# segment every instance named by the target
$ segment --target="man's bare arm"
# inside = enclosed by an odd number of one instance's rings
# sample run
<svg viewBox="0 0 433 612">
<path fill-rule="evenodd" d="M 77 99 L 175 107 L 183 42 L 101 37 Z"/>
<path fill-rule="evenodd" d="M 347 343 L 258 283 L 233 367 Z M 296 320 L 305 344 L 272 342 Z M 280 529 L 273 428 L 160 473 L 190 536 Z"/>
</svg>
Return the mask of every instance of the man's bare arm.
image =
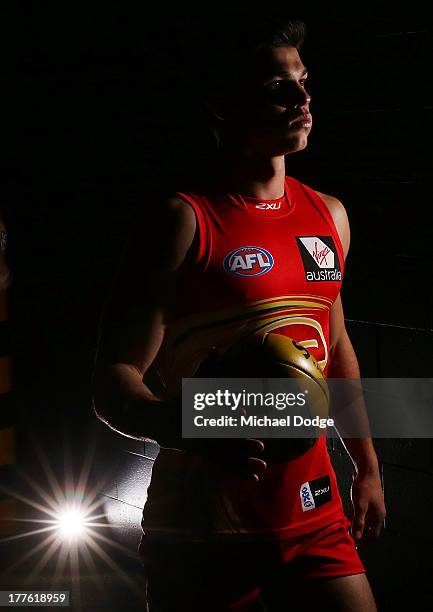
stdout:
<svg viewBox="0 0 433 612">
<path fill-rule="evenodd" d="M 252 439 L 240 440 L 218 440 L 212 444 L 209 440 L 182 440 L 181 435 L 181 404 L 179 399 L 168 400 L 155 396 L 142 379 L 157 355 L 163 339 L 167 322 L 176 297 L 176 284 L 179 271 L 193 243 L 196 225 L 194 211 L 186 203 L 173 200 L 168 203 L 168 210 L 156 221 L 152 215 L 152 223 L 145 232 L 140 224 L 124 258 L 113 293 L 104 315 L 94 376 L 94 405 L 97 416 L 112 429 L 126 436 L 143 440 L 155 440 L 162 446 L 186 450 L 207 456 L 214 469 L 230 477 L 247 478 L 257 482 L 267 464 L 258 457 L 264 448 L 262 441 Z"/>
<path fill-rule="evenodd" d="M 143 377 L 156 357 L 163 340 L 168 318 L 176 297 L 176 286 L 179 270 L 193 243 L 196 227 L 195 216 L 191 207 L 184 202 L 174 198 L 162 204 L 156 213 L 154 206 L 147 218 L 143 213 L 142 220 L 133 229 L 102 318 L 97 358 L 93 378 L 94 408 L 97 416 L 111 428 L 124 435 L 132 438 L 157 440 L 161 445 L 169 445 L 176 438 L 179 409 L 174 403 L 155 396 L 143 381 Z"/>
<path fill-rule="evenodd" d="M 352 531 L 355 541 L 360 541 L 366 533 L 368 538 L 377 537 L 380 533 L 386 513 L 377 458 L 371 437 L 369 433 L 362 437 L 344 437 L 343 442 L 354 464 L 356 475 L 353 481 L 351 493 L 353 506 Z M 330 362 L 328 370 L 328 378 L 334 378 L 360 379 L 360 372 L 356 355 L 346 330 L 341 296 L 339 295 L 332 307 L 330 321 Z M 346 213 L 341 202 L 330 196 L 319 194 L 323 198 L 331 213 L 342 243 L 345 258 L 348 252 L 350 241 L 350 231 Z M 357 390 L 352 413 L 348 416 L 353 423 L 354 419 L 359 426 L 368 431 L 368 416 L 362 397 Z M 337 431 L 339 426 L 339 416 L 330 414 L 335 417 Z M 345 416 L 343 410 L 340 418 L 344 425 Z"/>
<path fill-rule="evenodd" d="M 367 412 L 363 401 L 361 388 L 354 387 L 352 392 L 354 397 L 342 398 L 346 401 L 338 403 L 348 404 L 350 412 L 347 416 L 344 410 L 338 411 L 331 405 L 331 415 L 335 420 L 337 430 L 344 436 L 343 442 L 353 462 L 357 472 L 376 472 L 378 468 L 378 463 L 370 433 Z M 340 295 L 332 307 L 330 326 L 334 330 L 331 335 L 330 360 L 328 378 L 343 378 L 355 380 L 360 379 L 360 371 L 358 361 L 344 323 L 343 308 Z M 364 432 L 363 437 L 344 437 L 345 425 L 348 423 L 352 431 Z M 350 393 L 350 387 L 341 390 Z"/>
<path fill-rule="evenodd" d="M 360 379 L 360 371 L 358 361 L 352 344 L 346 330 L 341 295 L 339 294 L 331 309 L 330 320 L 330 361 L 328 371 L 328 378 Z M 357 470 L 377 470 L 378 466 L 377 459 L 371 436 L 360 438 L 345 438 L 344 443 Z M 326 204 L 332 216 L 338 232 L 346 259 L 350 246 L 350 227 L 344 206 L 338 199 L 325 194 L 319 193 Z M 360 430 L 368 431 L 368 419 L 365 407 L 357 401 L 360 412 L 358 419 Z M 338 431 L 338 415 L 330 415 L 335 417 Z"/>
</svg>

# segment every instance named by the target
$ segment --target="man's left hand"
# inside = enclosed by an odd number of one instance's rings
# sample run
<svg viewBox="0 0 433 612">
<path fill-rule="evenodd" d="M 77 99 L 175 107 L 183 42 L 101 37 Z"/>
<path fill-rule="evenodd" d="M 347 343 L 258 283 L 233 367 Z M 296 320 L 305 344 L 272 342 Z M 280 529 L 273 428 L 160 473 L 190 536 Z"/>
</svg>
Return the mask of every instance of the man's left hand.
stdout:
<svg viewBox="0 0 433 612">
<path fill-rule="evenodd" d="M 356 545 L 362 540 L 369 540 L 379 537 L 386 514 L 384 498 L 379 471 L 377 468 L 366 472 L 360 471 L 354 476 L 351 491 L 351 497 L 353 506 L 352 527 L 351 529 Z"/>
</svg>

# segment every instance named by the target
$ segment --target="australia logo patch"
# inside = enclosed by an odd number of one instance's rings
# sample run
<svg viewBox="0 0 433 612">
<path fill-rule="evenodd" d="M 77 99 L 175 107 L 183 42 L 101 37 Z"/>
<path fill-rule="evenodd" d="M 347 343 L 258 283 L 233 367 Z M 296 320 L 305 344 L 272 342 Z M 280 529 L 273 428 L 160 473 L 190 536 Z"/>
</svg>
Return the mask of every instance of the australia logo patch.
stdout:
<svg viewBox="0 0 433 612">
<path fill-rule="evenodd" d="M 307 281 L 341 281 L 342 277 L 340 264 L 334 241 L 332 236 L 301 236 L 296 238 L 298 246 L 303 263 L 305 275 Z"/>
<path fill-rule="evenodd" d="M 242 246 L 229 252 L 225 257 L 223 262 L 223 266 L 226 271 L 236 276 L 249 277 L 262 275 L 270 271 L 274 264 L 274 259 L 271 253 L 267 250 L 261 247 L 255 246 Z"/>
</svg>

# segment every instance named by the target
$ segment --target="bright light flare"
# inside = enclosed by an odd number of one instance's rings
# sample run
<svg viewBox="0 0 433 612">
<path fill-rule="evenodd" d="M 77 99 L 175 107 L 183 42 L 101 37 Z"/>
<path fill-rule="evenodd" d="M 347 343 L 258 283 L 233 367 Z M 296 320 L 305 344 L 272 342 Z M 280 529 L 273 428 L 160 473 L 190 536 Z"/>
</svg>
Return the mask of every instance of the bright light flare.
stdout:
<svg viewBox="0 0 433 612">
<path fill-rule="evenodd" d="M 0 544 L 38 536 L 39 540 L 5 569 L 14 578 L 16 570 L 33 559 L 33 568 L 26 578 L 26 584 L 34 584 L 46 569 L 51 559 L 56 561 L 54 573 L 51 577 L 53 585 L 63 588 L 65 576 L 69 575 L 77 604 L 77 611 L 82 609 L 81 604 L 80 572 L 87 571 L 93 577 L 101 598 L 106 596 L 106 583 L 101 579 L 98 564 L 102 563 L 131 589 L 141 602 L 142 594 L 142 586 L 132 579 L 111 556 L 110 549 L 116 549 L 126 555 L 135 558 L 130 549 L 109 536 L 104 536 L 102 530 L 120 528 L 115 522 L 108 522 L 105 511 L 101 512 L 101 507 L 105 503 L 101 493 L 107 481 L 107 475 L 103 474 L 98 482 L 89 487 L 89 476 L 96 444 L 89 445 L 77 482 L 74 478 L 68 452 L 68 441 L 63 440 L 65 477 L 63 487 L 59 482 L 42 447 L 36 437 L 32 437 L 32 445 L 35 456 L 39 459 L 41 473 L 45 482 L 40 483 L 24 471 L 18 472 L 28 486 L 30 494 L 25 496 L 21 491 L 14 491 L 0 483 L 0 491 L 10 497 L 19 500 L 22 505 L 36 512 L 36 516 L 25 517 L 17 516 L 11 519 L 19 523 L 30 523 L 36 526 L 25 532 L 0 538 Z"/>
<path fill-rule="evenodd" d="M 59 511 L 56 518 L 56 524 L 60 536 L 66 540 L 75 539 L 83 536 L 86 532 L 86 519 L 84 511 L 78 507 L 66 507 Z"/>
</svg>

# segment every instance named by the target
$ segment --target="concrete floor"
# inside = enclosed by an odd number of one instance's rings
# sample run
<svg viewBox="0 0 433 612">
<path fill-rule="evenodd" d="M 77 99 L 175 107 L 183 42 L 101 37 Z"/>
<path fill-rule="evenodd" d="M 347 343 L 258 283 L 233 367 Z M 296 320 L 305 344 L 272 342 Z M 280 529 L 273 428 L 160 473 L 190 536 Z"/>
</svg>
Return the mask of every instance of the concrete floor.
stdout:
<svg viewBox="0 0 433 612">
<path fill-rule="evenodd" d="M 1 571 L 0 576 L 0 590 L 17 590 L 21 592 L 27 590 L 69 590 L 71 606 L 66 609 L 76 612 L 110 612 L 114 611 L 143 612 L 145 608 L 144 574 L 139 560 L 127 559 L 120 555 L 109 554 L 111 561 L 116 563 L 117 568 L 110 568 L 106 561 L 92 554 L 94 566 L 90 568 L 85 556 L 80 554 L 80 562 L 78 571 L 72 571 L 70 564 L 66 563 L 62 572 L 58 572 L 57 562 L 58 557 L 54 557 L 39 571 L 35 574 L 36 563 L 30 558 L 17 566 L 17 562 L 36 545 L 34 538 L 26 538 L 26 542 L 16 541 L 3 542 L 0 546 Z M 20 607 L 21 610 L 34 610 L 36 607 Z M 38 609 L 54 609 L 51 607 L 37 606 Z"/>
</svg>

